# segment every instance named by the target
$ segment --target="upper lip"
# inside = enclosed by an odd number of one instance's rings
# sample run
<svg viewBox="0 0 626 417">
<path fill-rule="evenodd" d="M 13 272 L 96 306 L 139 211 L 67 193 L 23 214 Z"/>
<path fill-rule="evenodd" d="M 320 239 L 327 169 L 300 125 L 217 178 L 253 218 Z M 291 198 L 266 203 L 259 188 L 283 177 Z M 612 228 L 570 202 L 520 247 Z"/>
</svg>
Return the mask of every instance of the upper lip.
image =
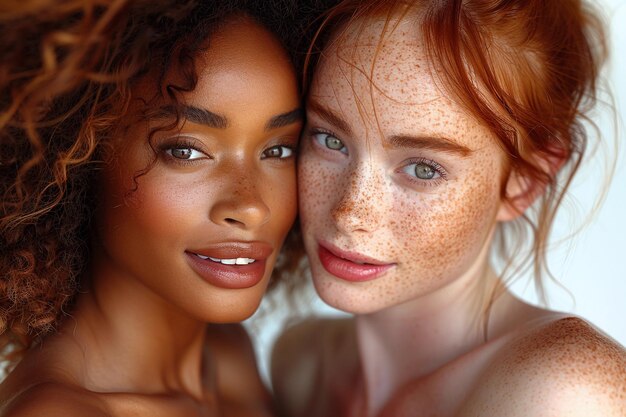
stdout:
<svg viewBox="0 0 626 417">
<path fill-rule="evenodd" d="M 202 248 L 186 250 L 188 252 L 201 255 L 208 257 L 221 259 L 248 258 L 258 260 L 262 260 L 267 258 L 273 253 L 273 246 L 267 242 L 257 241 L 243 241 L 241 242 L 222 242 L 209 245 Z"/>
<path fill-rule="evenodd" d="M 385 265 L 394 264 L 391 262 L 387 262 L 376 259 L 360 253 L 348 251 L 339 248 L 325 241 L 320 241 L 319 244 L 332 253 L 336 256 L 343 259 L 353 262 L 358 263 L 365 263 L 375 265 Z"/>
</svg>

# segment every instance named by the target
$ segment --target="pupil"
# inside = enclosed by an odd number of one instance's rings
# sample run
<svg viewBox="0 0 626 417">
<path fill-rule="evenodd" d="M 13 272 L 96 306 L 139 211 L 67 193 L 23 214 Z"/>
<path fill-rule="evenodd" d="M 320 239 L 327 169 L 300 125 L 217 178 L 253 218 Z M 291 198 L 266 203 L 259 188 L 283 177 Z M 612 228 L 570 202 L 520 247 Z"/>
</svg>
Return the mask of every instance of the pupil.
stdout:
<svg viewBox="0 0 626 417">
<path fill-rule="evenodd" d="M 435 173 L 434 169 L 431 167 L 427 165 L 423 164 L 418 164 L 415 169 L 416 175 L 418 178 L 423 179 L 431 179 L 434 177 Z"/>
<path fill-rule="evenodd" d="M 342 142 L 338 139 L 333 137 L 327 137 L 326 140 L 326 146 L 331 149 L 336 150 L 340 150 L 343 146 Z"/>
<path fill-rule="evenodd" d="M 174 157 L 181 159 L 188 159 L 191 155 L 191 149 L 187 148 L 177 148 L 172 150 L 172 153 Z"/>
<path fill-rule="evenodd" d="M 280 157 L 282 153 L 280 148 L 275 147 L 268 150 L 268 156 L 273 157 Z"/>
</svg>

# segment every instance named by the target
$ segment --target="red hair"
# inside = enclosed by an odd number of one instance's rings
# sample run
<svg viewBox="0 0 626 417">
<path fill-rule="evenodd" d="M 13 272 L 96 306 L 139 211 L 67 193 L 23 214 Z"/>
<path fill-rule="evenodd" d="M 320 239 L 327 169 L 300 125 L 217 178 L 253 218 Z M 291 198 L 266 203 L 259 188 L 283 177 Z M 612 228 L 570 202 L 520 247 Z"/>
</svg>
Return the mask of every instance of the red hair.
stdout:
<svg viewBox="0 0 626 417">
<path fill-rule="evenodd" d="M 533 206 L 514 221 L 500 224 L 494 246 L 499 256 L 507 262 L 502 278 L 512 266 L 515 275 L 532 266 L 538 291 L 543 298 L 542 276 L 551 276 L 546 259 L 546 247 L 555 216 L 587 149 L 589 138 L 587 126 L 596 127 L 587 115 L 597 102 L 599 70 L 606 59 L 607 49 L 603 24 L 591 8 L 581 0 L 441 0 L 437 1 L 375 0 L 343 0 L 327 14 L 311 48 L 305 81 L 310 84 L 312 69 L 323 58 L 328 42 L 341 42 L 343 28 L 349 25 L 362 28 L 370 17 L 387 21 L 410 15 L 419 29 L 431 61 L 440 71 L 433 72 L 450 96 L 492 131 L 507 156 L 510 172 L 515 173 L 534 189 L 543 191 Z M 503 197 L 513 205 L 516 200 L 502 189 Z M 523 249 L 528 254 L 522 259 L 515 259 Z"/>
</svg>

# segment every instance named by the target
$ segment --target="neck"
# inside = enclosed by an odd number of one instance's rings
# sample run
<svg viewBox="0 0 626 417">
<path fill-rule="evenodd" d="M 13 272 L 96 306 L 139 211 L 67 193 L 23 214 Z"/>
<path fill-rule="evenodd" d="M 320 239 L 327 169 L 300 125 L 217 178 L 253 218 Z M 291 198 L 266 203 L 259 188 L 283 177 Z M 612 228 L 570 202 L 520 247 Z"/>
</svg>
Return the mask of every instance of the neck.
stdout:
<svg viewBox="0 0 626 417">
<path fill-rule="evenodd" d="M 415 381 L 424 378 L 486 342 L 482 317 L 483 294 L 490 294 L 492 288 L 498 282 L 484 255 L 466 274 L 434 292 L 400 305 L 395 306 L 370 314 L 356 316 L 356 329 L 367 400 L 367 409 L 370 416 L 378 413 L 396 391 L 410 381 Z"/>
<path fill-rule="evenodd" d="M 72 347 L 82 360 L 75 360 L 79 365 L 80 383 L 89 389 L 100 392 L 131 392 L 148 394 L 184 392 L 199 399 L 202 395 L 202 362 L 205 331 L 205 324 L 188 316 L 175 306 L 170 304 L 135 278 L 126 276 L 105 262 L 95 259 L 90 288 L 78 298 L 73 320 L 68 320 L 58 336 Z"/>
</svg>

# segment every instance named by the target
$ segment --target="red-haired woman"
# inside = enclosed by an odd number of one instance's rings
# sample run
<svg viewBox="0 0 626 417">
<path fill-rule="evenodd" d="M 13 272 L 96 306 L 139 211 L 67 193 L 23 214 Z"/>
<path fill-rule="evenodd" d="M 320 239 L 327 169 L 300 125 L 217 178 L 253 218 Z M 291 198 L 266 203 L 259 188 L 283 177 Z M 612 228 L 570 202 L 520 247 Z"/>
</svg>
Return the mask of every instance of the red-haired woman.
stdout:
<svg viewBox="0 0 626 417">
<path fill-rule="evenodd" d="M 513 296 L 505 286 L 519 267 L 532 266 L 540 283 L 545 271 L 546 244 L 556 211 L 582 159 L 587 142 L 586 114 L 595 102 L 598 72 L 605 55 L 602 25 L 585 3 L 577 0 L 548 1 L 447 0 L 443 1 L 344 0 L 330 13 L 318 38 L 319 55 L 307 99 L 307 120 L 299 163 L 300 217 L 315 288 L 325 303 L 354 315 L 346 319 L 310 320 L 290 329 L 277 343 L 272 361 L 274 390 L 285 416 L 626 416 L 626 354 L 623 348 L 581 319 L 530 305 Z"/>
</svg>

